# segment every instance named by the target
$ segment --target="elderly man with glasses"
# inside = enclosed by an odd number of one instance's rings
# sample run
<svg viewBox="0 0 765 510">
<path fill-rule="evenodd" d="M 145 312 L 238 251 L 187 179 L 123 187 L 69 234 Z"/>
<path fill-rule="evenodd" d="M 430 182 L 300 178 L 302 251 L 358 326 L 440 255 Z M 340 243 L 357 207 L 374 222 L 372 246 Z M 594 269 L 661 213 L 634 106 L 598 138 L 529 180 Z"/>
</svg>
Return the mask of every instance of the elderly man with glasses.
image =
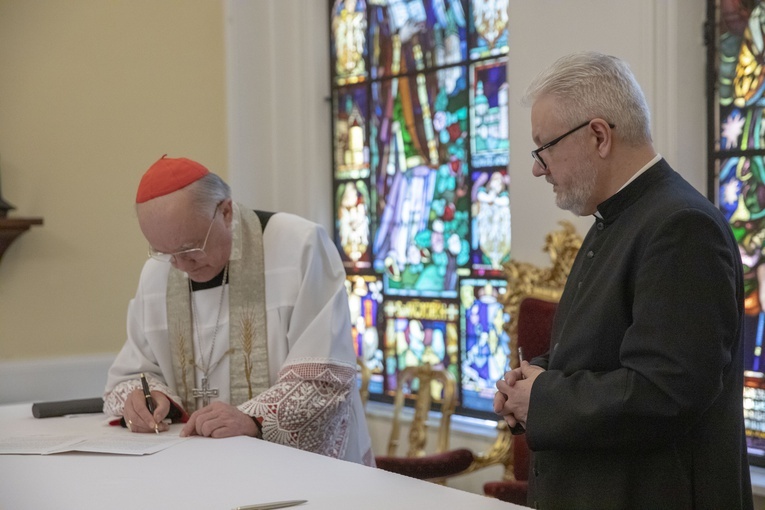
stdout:
<svg viewBox="0 0 765 510">
<path fill-rule="evenodd" d="M 149 245 L 149 258 L 143 267 L 136 294 L 128 307 L 127 340 L 110 369 L 104 399 L 104 412 L 119 418 L 133 432 L 162 432 L 168 429 L 167 419 L 186 422 L 180 434 L 219 437 L 246 435 L 368 465 L 374 465 L 369 435 L 356 383 L 356 362 L 352 345 L 344 270 L 336 248 L 322 227 L 293 215 L 249 210 L 233 201 L 228 184 L 197 162 L 188 159 L 162 157 L 141 178 L 136 197 L 136 211 L 141 230 Z M 148 382 L 147 397 L 140 382 L 143 374 Z"/>
<path fill-rule="evenodd" d="M 579 215 L 592 215 L 594 221 L 575 260 L 556 313 L 549 352 L 509 372 L 497 384 L 494 408 L 518 434 L 524 432 L 533 456 L 529 495 L 531 507 L 555 509 L 749 509 L 753 506 L 743 422 L 743 357 L 742 346 L 743 292 L 741 259 L 729 224 L 717 208 L 679 175 L 652 147 L 649 107 L 635 78 L 624 61 L 592 51 L 565 56 L 532 81 L 525 101 L 531 104 L 532 138 L 539 148 L 533 151 L 533 173 L 552 184 L 557 206 Z"/>
</svg>

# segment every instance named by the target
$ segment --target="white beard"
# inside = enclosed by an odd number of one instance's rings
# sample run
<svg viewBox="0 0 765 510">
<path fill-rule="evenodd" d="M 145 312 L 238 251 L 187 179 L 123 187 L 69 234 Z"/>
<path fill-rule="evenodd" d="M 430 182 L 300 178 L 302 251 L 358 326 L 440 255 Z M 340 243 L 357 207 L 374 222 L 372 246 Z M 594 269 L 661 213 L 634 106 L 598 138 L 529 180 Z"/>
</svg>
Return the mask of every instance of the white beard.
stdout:
<svg viewBox="0 0 765 510">
<path fill-rule="evenodd" d="M 568 190 L 559 191 L 556 195 L 556 205 L 561 209 L 570 211 L 577 216 L 581 216 L 592 196 L 596 184 L 597 172 L 593 165 L 586 160 L 574 173 L 573 184 Z"/>
</svg>

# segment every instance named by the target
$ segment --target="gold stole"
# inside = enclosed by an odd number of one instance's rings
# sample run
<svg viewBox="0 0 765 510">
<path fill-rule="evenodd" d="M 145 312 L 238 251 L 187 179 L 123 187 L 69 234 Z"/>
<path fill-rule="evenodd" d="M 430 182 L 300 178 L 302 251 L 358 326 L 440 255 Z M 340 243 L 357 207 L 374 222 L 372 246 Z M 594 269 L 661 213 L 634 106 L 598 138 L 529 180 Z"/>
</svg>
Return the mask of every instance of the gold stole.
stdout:
<svg viewBox="0 0 765 510">
<path fill-rule="evenodd" d="M 232 249 L 229 265 L 229 325 L 230 385 L 231 405 L 238 405 L 258 395 L 270 386 L 269 378 L 265 294 L 265 279 L 262 230 L 258 215 L 252 211 L 233 203 Z M 195 387 L 195 357 L 193 345 L 193 321 L 188 278 L 187 274 L 172 267 L 168 277 L 166 298 L 167 302 L 168 337 L 172 344 L 173 367 L 177 393 L 181 398 L 185 410 L 190 413 L 196 410 L 196 402 L 191 390 Z"/>
</svg>

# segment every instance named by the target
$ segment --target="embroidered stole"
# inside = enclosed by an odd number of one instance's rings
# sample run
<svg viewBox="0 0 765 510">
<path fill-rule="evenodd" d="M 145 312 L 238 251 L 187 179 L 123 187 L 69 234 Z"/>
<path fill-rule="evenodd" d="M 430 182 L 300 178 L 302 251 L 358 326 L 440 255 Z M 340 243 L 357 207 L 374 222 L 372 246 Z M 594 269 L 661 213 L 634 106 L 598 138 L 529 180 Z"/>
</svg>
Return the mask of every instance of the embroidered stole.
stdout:
<svg viewBox="0 0 765 510">
<path fill-rule="evenodd" d="M 270 384 L 268 360 L 265 294 L 265 278 L 262 231 L 260 220 L 255 212 L 233 203 L 232 248 L 229 264 L 229 323 L 230 393 L 232 405 L 239 405 L 263 392 Z M 167 302 L 168 337 L 172 344 L 173 366 L 177 393 L 181 398 L 185 410 L 190 413 L 196 410 L 196 402 L 191 390 L 196 386 L 195 371 L 195 350 L 193 344 L 193 322 L 189 284 L 187 273 L 171 268 L 168 279 L 166 298 Z"/>
</svg>

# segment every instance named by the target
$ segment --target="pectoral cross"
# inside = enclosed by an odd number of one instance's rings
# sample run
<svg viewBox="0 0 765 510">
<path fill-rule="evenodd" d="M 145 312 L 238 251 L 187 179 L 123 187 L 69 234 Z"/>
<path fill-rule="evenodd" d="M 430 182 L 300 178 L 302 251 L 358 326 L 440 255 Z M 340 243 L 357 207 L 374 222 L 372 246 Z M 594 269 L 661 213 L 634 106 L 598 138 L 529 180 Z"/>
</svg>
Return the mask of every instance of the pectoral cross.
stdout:
<svg viewBox="0 0 765 510">
<path fill-rule="evenodd" d="M 210 397 L 218 397 L 219 392 L 217 388 L 213 389 L 209 388 L 209 382 L 207 377 L 203 377 L 201 381 L 202 381 L 201 388 L 192 388 L 192 393 L 195 398 L 202 398 L 202 407 L 209 405 L 210 401 Z"/>
</svg>

